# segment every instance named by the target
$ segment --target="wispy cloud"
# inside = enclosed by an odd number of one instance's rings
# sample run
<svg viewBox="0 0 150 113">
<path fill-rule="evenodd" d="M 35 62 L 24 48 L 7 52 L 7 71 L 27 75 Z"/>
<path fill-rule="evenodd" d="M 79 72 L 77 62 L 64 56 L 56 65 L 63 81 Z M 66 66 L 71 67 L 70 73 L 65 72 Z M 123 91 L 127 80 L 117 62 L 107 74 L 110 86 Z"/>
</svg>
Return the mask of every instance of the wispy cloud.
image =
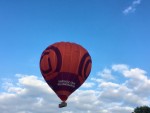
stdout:
<svg viewBox="0 0 150 113">
<path fill-rule="evenodd" d="M 110 80 L 114 80 L 115 79 L 112 74 L 110 69 L 105 68 L 103 71 L 97 73 L 97 75 L 102 77 L 104 79 Z"/>
<path fill-rule="evenodd" d="M 123 14 L 127 14 L 135 12 L 138 5 L 140 5 L 142 0 L 134 0 L 131 5 L 127 7 L 127 8 L 123 10 Z"/>
<path fill-rule="evenodd" d="M 10 113 L 8 112 L 15 113 L 55 113 L 53 112 L 62 113 L 131 113 L 135 107 L 143 105 L 150 105 L 150 92 L 149 88 L 150 84 L 150 80 L 147 75 L 146 71 L 139 68 L 131 68 L 127 65 L 123 64 L 115 64 L 108 68 L 100 71 L 101 73 L 88 80 L 80 89 L 76 91 L 69 97 L 68 101 L 68 107 L 63 109 L 59 109 L 57 105 L 58 105 L 60 100 L 55 94 L 48 86 L 43 79 L 34 75 L 18 75 L 14 78 L 15 82 L 5 79 L 1 85 L 0 94 L 0 108 L 2 113 Z M 116 82 L 121 80 L 123 78 L 122 82 Z M 117 74 L 121 77 L 116 77 Z"/>
</svg>

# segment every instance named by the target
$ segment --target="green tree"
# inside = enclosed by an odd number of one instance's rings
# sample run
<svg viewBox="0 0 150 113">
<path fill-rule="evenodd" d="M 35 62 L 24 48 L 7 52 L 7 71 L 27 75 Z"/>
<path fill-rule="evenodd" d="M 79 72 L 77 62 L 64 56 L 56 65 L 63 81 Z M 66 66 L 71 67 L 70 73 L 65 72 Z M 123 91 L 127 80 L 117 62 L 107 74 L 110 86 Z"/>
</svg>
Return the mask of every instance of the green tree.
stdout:
<svg viewBox="0 0 150 113">
<path fill-rule="evenodd" d="M 150 113 L 150 107 L 146 106 L 142 106 L 141 107 L 137 107 L 133 110 L 135 111 L 131 113 Z"/>
</svg>

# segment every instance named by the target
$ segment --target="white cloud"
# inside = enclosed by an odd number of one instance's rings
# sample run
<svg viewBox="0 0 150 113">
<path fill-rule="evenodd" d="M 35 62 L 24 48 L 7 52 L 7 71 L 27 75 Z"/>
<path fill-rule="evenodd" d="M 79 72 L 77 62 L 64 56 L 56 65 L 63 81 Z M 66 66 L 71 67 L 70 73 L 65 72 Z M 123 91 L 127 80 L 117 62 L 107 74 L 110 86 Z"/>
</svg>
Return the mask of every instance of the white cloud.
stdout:
<svg viewBox="0 0 150 113">
<path fill-rule="evenodd" d="M 142 81 L 143 81 L 147 80 L 147 76 L 145 76 L 146 72 L 143 70 L 138 68 L 134 68 L 134 69 L 124 71 L 123 73 L 125 77 L 136 79 Z"/>
<path fill-rule="evenodd" d="M 64 111 L 61 113 L 74 113 L 71 111 Z"/>
<path fill-rule="evenodd" d="M 131 13 L 135 12 L 136 8 L 132 6 L 128 6 L 123 12 L 125 14 Z"/>
<path fill-rule="evenodd" d="M 141 0 L 135 0 L 134 2 L 133 0 L 133 5 L 137 5 L 141 3 Z"/>
<path fill-rule="evenodd" d="M 98 86 L 101 88 L 106 88 L 119 87 L 120 85 L 115 83 L 109 82 L 103 82 Z"/>
<path fill-rule="evenodd" d="M 106 68 L 102 71 L 100 73 L 99 71 L 97 75 L 101 76 L 103 79 L 110 80 L 114 80 L 115 79 L 111 73 L 111 70 L 110 70 Z"/>
<path fill-rule="evenodd" d="M 132 13 L 136 11 L 137 6 L 141 4 L 141 0 L 134 0 L 131 5 L 127 7 L 127 8 L 123 10 L 123 13 L 126 14 Z"/>
<path fill-rule="evenodd" d="M 110 112 L 111 111 L 114 113 L 131 113 L 132 110 L 133 112 L 133 108 L 129 107 L 125 107 L 117 106 L 112 107 L 114 108 L 110 108 Z"/>
<path fill-rule="evenodd" d="M 104 82 L 104 80 L 97 77 L 98 78 L 91 78 L 91 81 L 98 83 Z"/>
<path fill-rule="evenodd" d="M 105 74 L 102 76 L 97 75 L 93 78 L 88 79 L 79 90 L 75 91 L 69 98 L 67 102 L 68 102 L 68 107 L 61 109 L 57 108 L 60 101 L 58 97 L 55 94 L 49 87 L 42 78 L 38 77 L 34 75 L 17 75 L 15 79 L 9 80 L 5 79 L 2 84 L 6 87 L 2 87 L 0 94 L 0 105 L 1 113 L 48 113 L 52 112 L 63 113 L 116 113 L 131 113 L 135 107 L 142 105 L 150 105 L 150 92 L 149 88 L 150 84 L 150 80 L 147 75 L 146 71 L 139 68 L 131 68 L 124 64 L 117 64 L 106 70 L 106 68 L 99 72 L 104 72 L 110 74 L 114 79 L 114 75 L 115 75 L 115 79 L 123 79 L 121 83 L 117 81 L 119 80 L 107 79 L 104 77 Z M 120 77 L 116 77 L 118 72 Z"/>
<path fill-rule="evenodd" d="M 112 70 L 115 71 L 122 72 L 126 70 L 128 70 L 129 67 L 127 65 L 123 64 L 116 64 L 112 66 Z"/>
<path fill-rule="evenodd" d="M 95 86 L 95 83 L 91 82 L 85 82 L 84 84 L 83 82 L 82 88 L 93 88 L 91 87 Z"/>
</svg>

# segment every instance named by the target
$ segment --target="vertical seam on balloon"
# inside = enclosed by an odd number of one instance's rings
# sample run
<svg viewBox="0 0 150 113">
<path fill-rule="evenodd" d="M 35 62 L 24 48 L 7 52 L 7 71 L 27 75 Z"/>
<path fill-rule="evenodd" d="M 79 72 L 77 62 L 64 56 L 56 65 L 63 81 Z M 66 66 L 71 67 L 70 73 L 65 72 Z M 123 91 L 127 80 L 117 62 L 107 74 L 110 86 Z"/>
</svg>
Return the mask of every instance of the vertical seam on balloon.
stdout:
<svg viewBox="0 0 150 113">
<path fill-rule="evenodd" d="M 67 53 L 67 48 L 66 50 L 67 44 L 66 42 L 65 47 L 65 53 Z M 69 75 L 68 73 L 66 78 L 67 78 L 68 81 L 68 77 Z M 69 63 L 68 63 L 67 67 L 71 64 Z M 71 70 L 67 69 L 70 70 L 68 72 Z"/>
<path fill-rule="evenodd" d="M 64 79 L 62 74 L 64 73 L 61 73 L 60 76 L 61 76 L 61 80 L 63 80 Z M 60 51 L 62 52 L 62 56 L 63 56 L 64 56 L 65 53 L 64 51 Z M 62 95 L 64 95 L 64 90 L 62 90 Z M 62 57 L 62 61 L 65 61 L 64 60 L 64 58 L 65 57 L 63 57 Z M 63 87 L 65 86 L 61 86 L 59 87 Z M 63 63 L 64 66 L 64 62 Z M 58 44 L 58 46 L 59 46 L 59 45 Z M 63 49 L 64 49 L 64 48 L 63 47 Z"/>
<path fill-rule="evenodd" d="M 70 62 L 69 65 L 71 64 L 72 61 L 72 53 L 73 51 L 72 50 L 73 49 L 73 45 L 70 44 L 71 45 L 71 49 L 70 50 L 71 50 L 71 54 L 70 54 Z M 73 79 L 71 79 L 72 80 L 72 83 L 74 81 L 75 78 L 75 76 L 73 76 Z M 71 87 L 69 87 L 69 90 L 72 89 L 74 90 L 74 88 Z M 69 66 L 69 69 L 71 66 Z M 69 70 L 70 73 L 70 70 Z M 69 92 L 71 92 L 69 91 Z"/>
<path fill-rule="evenodd" d="M 79 55 L 78 58 L 79 56 L 78 60 L 78 64 L 79 64 L 80 60 L 79 60 L 81 56 L 81 51 L 79 46 L 78 45 L 77 47 L 79 51 Z M 75 73 L 76 76 L 74 76 L 73 81 L 76 79 L 78 80 L 79 79 L 77 74 Z M 78 69 L 79 68 L 77 68 L 75 72 L 78 72 Z M 75 45 L 74 43 L 72 44 L 76 46 L 76 44 Z M 74 89 L 73 93 L 75 91 Z M 78 67 L 78 65 L 76 66 Z M 75 85 L 76 87 L 76 84 Z"/>
</svg>

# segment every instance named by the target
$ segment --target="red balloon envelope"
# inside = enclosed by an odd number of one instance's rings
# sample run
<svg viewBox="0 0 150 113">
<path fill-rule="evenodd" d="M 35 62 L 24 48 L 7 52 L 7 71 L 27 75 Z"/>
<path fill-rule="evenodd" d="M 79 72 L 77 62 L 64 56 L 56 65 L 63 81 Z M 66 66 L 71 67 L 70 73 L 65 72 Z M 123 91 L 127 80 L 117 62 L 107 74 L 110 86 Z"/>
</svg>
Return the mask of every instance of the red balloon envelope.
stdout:
<svg viewBox="0 0 150 113">
<path fill-rule="evenodd" d="M 86 49 L 79 45 L 74 43 L 66 42 L 58 42 L 47 47 L 43 52 L 41 56 L 40 63 L 40 69 L 42 74 L 44 78 L 47 83 L 53 90 L 62 101 L 66 101 L 69 95 L 71 94 L 82 85 L 89 75 L 89 74 L 91 70 L 92 63 L 91 58 L 89 54 Z"/>
</svg>

